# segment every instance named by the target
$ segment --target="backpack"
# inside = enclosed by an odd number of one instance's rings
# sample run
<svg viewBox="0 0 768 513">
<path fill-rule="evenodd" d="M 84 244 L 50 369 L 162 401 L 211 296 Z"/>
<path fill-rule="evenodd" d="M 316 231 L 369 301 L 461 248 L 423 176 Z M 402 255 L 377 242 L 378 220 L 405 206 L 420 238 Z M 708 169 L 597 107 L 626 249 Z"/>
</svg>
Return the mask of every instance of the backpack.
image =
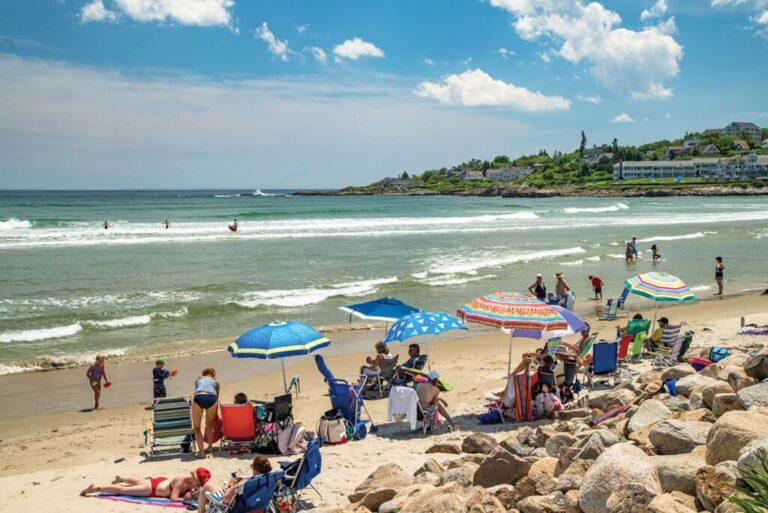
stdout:
<svg viewBox="0 0 768 513">
<path fill-rule="evenodd" d="M 482 425 L 493 424 L 501 423 L 502 421 L 501 413 L 497 410 L 493 410 L 479 415 L 477 417 L 478 422 Z"/>
<path fill-rule="evenodd" d="M 721 347 L 715 346 L 710 349 L 709 355 L 709 360 L 714 363 L 721 361 L 729 355 L 729 351 Z"/>
</svg>

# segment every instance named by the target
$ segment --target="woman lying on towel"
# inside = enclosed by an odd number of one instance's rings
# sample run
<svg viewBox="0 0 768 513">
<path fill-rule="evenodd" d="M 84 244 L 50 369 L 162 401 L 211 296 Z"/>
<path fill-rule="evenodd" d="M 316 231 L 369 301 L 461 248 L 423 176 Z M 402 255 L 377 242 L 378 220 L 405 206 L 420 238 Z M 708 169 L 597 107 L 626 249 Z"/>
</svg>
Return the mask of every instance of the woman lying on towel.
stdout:
<svg viewBox="0 0 768 513">
<path fill-rule="evenodd" d="M 110 485 L 100 486 L 92 484 L 82 491 L 79 495 L 84 496 L 95 493 L 99 493 L 137 497 L 167 498 L 174 502 L 182 502 L 204 486 L 209 480 L 211 476 L 210 472 L 201 466 L 193 471 L 186 474 L 180 474 L 173 478 L 160 477 L 150 478 L 142 478 L 121 476 L 117 475 Z"/>
<path fill-rule="evenodd" d="M 202 489 L 198 503 L 198 513 L 205 513 L 209 502 L 215 502 L 219 504 L 231 505 L 234 501 L 243 484 L 247 478 L 237 477 L 233 472 L 231 480 L 223 486 L 210 480 Z M 254 477 L 271 472 L 272 469 L 269 460 L 263 456 L 256 456 L 251 463 L 252 476 Z"/>
</svg>

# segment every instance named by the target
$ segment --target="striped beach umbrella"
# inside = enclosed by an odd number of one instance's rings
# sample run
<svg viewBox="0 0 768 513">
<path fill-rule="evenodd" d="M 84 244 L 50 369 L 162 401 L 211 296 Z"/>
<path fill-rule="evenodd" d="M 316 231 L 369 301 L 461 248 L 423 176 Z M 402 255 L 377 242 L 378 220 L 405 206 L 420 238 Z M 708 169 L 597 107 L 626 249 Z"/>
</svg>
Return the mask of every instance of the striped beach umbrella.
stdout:
<svg viewBox="0 0 768 513">
<path fill-rule="evenodd" d="M 512 340 L 516 337 L 537 339 L 560 336 L 554 333 L 563 331 L 568 329 L 568 324 L 564 317 L 551 306 L 529 294 L 510 292 L 497 292 L 483 296 L 472 301 L 457 310 L 458 316 L 466 321 L 498 327 L 511 334 L 508 358 L 508 373 L 511 372 L 511 362 Z"/>
<path fill-rule="evenodd" d="M 679 278 L 673 275 L 663 272 L 646 272 L 627 279 L 625 284 L 629 291 L 657 302 L 668 302 L 681 303 L 694 301 L 697 297 L 684 282 Z"/>
<path fill-rule="evenodd" d="M 287 384 L 285 370 L 284 358 L 307 354 L 326 347 L 330 344 L 330 340 L 311 327 L 303 323 L 294 321 L 284 322 L 277 321 L 254 328 L 245 333 L 228 346 L 228 350 L 234 358 L 280 359 L 281 363 L 284 386 L 287 392 Z"/>
</svg>

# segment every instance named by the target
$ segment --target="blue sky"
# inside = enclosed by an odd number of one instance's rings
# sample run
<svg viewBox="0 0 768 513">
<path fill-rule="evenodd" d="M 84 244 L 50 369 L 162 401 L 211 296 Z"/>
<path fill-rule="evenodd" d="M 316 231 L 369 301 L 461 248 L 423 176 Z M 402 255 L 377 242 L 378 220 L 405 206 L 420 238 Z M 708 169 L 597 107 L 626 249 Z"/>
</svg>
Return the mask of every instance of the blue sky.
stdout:
<svg viewBox="0 0 768 513">
<path fill-rule="evenodd" d="M 737 120 L 768 126 L 768 0 L 632 0 L 589 2 L 578 0 L 486 0 L 361 2 L 341 1 L 175 0 L 1 0 L 3 15 L 0 19 L 0 188 L 327 187 L 367 183 L 384 176 L 446 166 L 469 159 L 576 148 L 583 129 L 592 143 L 608 142 L 614 137 L 627 144 L 672 137 Z"/>
</svg>

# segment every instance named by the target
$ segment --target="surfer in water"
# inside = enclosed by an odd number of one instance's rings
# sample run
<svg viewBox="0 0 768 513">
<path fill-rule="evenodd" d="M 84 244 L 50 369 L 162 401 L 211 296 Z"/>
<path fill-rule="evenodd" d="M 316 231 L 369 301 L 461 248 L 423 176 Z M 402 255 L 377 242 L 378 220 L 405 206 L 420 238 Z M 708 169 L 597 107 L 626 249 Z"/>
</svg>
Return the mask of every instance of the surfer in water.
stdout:
<svg viewBox="0 0 768 513">
<path fill-rule="evenodd" d="M 110 226 L 107 220 L 105 220 L 103 224 L 103 228 L 106 230 L 107 228 L 108 230 Z"/>
<path fill-rule="evenodd" d="M 167 218 L 164 222 L 165 229 L 169 229 L 170 227 L 170 223 L 168 219 Z"/>
</svg>

